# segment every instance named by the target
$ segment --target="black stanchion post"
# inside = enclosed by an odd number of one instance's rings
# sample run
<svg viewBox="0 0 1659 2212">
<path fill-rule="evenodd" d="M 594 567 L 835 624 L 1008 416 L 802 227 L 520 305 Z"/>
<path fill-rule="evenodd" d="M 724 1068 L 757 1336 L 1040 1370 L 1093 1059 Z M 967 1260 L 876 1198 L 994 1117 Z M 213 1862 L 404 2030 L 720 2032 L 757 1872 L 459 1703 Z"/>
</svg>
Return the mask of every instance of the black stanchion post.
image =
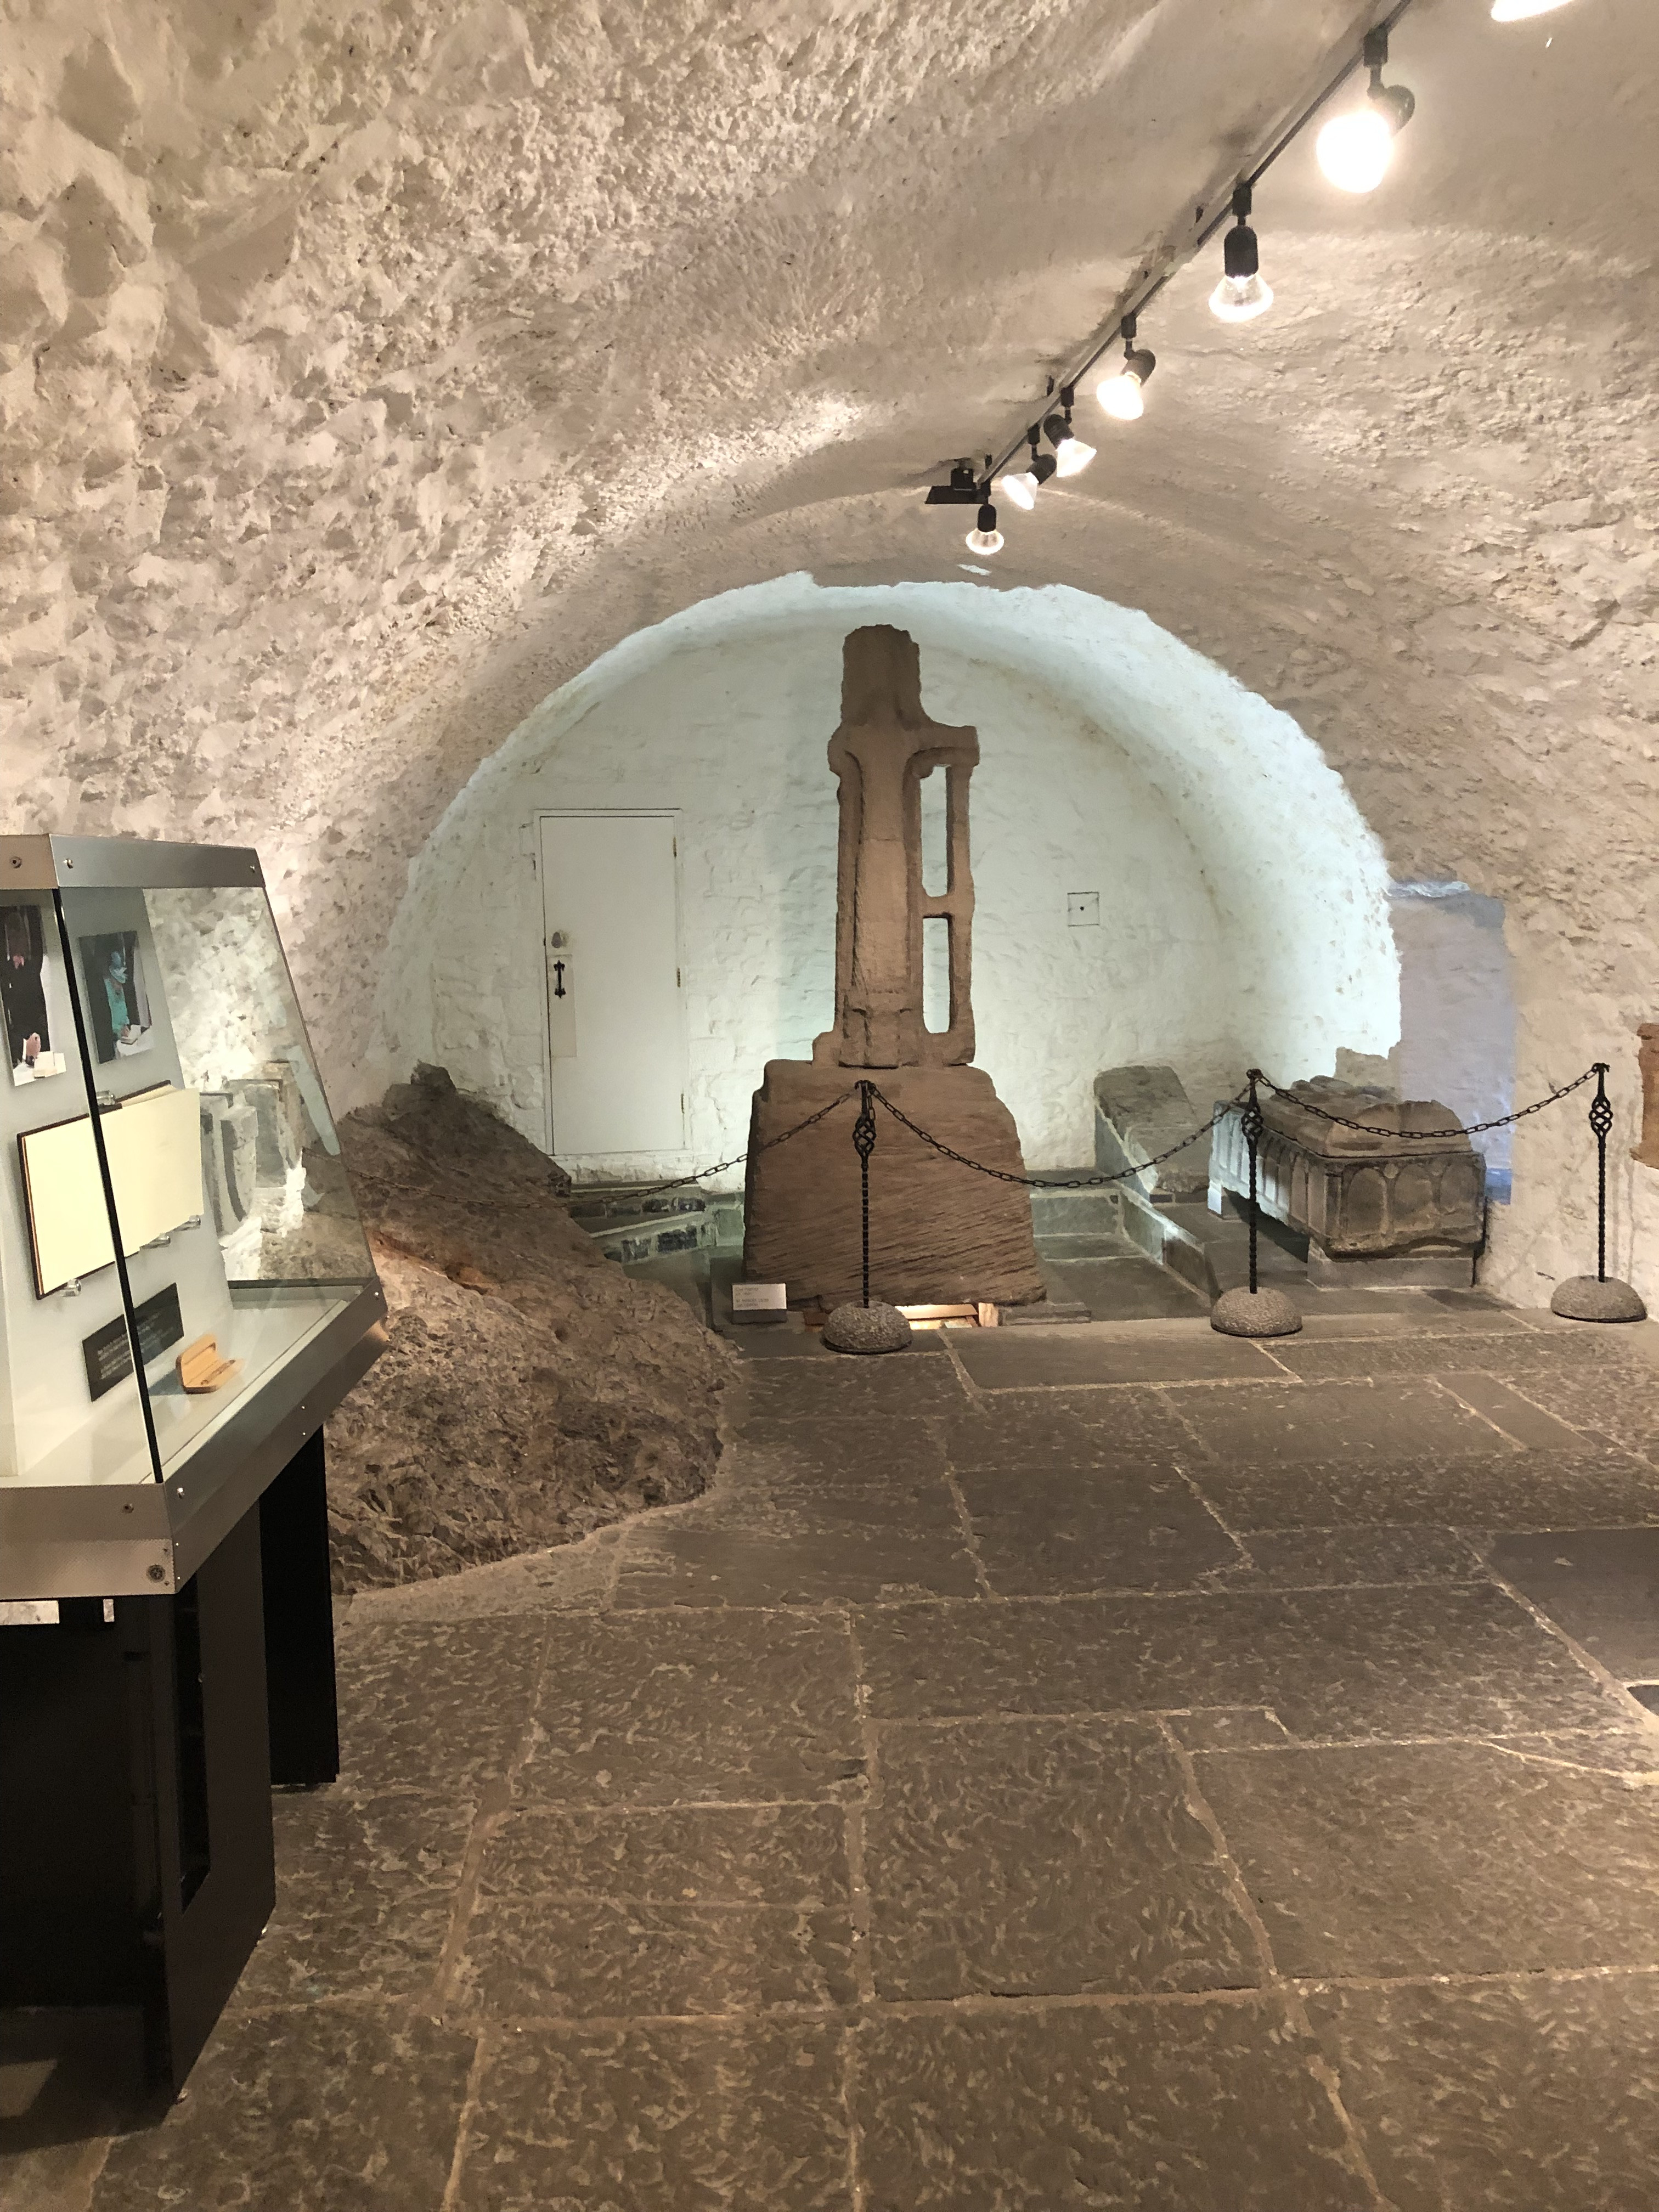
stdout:
<svg viewBox="0 0 1659 2212">
<path fill-rule="evenodd" d="M 911 1341 L 908 1320 L 897 1309 L 871 1297 L 869 1164 L 876 1141 L 874 1108 L 876 1085 L 871 1079 L 860 1080 L 860 1109 L 852 1134 L 860 1166 L 861 1249 L 861 1304 L 837 1306 L 825 1319 L 822 1340 L 828 1348 L 842 1353 L 884 1353 L 902 1349 Z"/>
<path fill-rule="evenodd" d="M 1607 1231 L 1607 1145 L 1613 1118 L 1612 1107 L 1606 1096 L 1605 1081 L 1608 1063 L 1595 1063 L 1596 1092 L 1587 1117 L 1597 1143 L 1597 1281 L 1605 1283 L 1607 1278 L 1606 1258 Z"/>
<path fill-rule="evenodd" d="M 861 1103 L 854 1133 L 854 1143 L 860 1158 L 861 1182 L 861 1304 L 866 1310 L 870 1304 L 870 1254 L 869 1162 L 877 1139 L 872 1100 L 873 1083 L 865 1079 L 859 1084 Z"/>
<path fill-rule="evenodd" d="M 1608 1322 L 1645 1320 L 1646 1306 L 1632 1285 L 1607 1274 L 1607 1146 L 1613 1122 L 1613 1110 L 1605 1091 L 1609 1063 L 1594 1063 L 1597 1088 L 1587 1116 L 1597 1146 L 1597 1271 L 1595 1276 L 1571 1278 L 1557 1285 L 1550 1307 L 1558 1316 L 1583 1321 Z"/>
<path fill-rule="evenodd" d="M 1281 1336 L 1300 1331 L 1302 1317 L 1291 1300 L 1280 1291 L 1260 1288 L 1258 1257 L 1259 1216 L 1259 1149 L 1265 1125 L 1257 1088 L 1264 1075 L 1258 1067 L 1247 1070 L 1248 1094 L 1240 1114 L 1240 1127 L 1248 1152 L 1248 1288 L 1224 1291 L 1216 1301 L 1211 1312 L 1212 1327 L 1221 1333 L 1249 1337 Z"/>
<path fill-rule="evenodd" d="M 1258 1161 L 1260 1139 L 1264 1125 L 1257 1087 L 1261 1071 L 1253 1068 L 1248 1071 L 1249 1098 L 1241 1117 L 1241 1126 L 1247 1142 L 1249 1169 L 1249 1259 L 1248 1277 L 1249 1292 L 1253 1297 L 1258 1295 Z"/>
</svg>

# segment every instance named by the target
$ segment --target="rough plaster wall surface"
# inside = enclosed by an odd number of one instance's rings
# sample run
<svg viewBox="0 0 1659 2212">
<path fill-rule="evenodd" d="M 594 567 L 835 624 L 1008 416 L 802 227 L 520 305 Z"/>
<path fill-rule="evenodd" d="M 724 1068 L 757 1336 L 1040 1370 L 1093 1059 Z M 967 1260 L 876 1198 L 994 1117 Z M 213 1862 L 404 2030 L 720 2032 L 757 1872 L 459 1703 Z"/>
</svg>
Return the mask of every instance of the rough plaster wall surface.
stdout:
<svg viewBox="0 0 1659 2212">
<path fill-rule="evenodd" d="M 832 1023 L 836 797 L 824 752 L 840 715 L 841 639 L 860 623 L 898 623 L 921 644 L 924 702 L 937 720 L 978 727 L 982 760 L 971 785 L 977 1057 L 1014 1113 L 1033 1165 L 1073 1164 L 1091 1157 L 1093 1073 L 1139 1058 L 1173 1061 L 1197 1100 L 1232 1082 L 1253 1057 L 1296 1074 L 1331 1070 L 1337 1047 L 1386 1052 L 1398 1031 L 1398 992 L 1382 850 L 1318 753 L 1295 725 L 1136 614 L 1068 591 L 990 594 L 969 583 L 824 591 L 803 576 L 724 596 L 632 640 L 538 710 L 460 796 L 419 866 L 394 933 L 382 1008 L 388 1065 L 428 1057 L 459 1066 L 532 1137 L 547 1142 L 540 900 L 527 825 L 539 806 L 679 809 L 681 938 L 691 1060 L 687 1154 L 583 1161 L 584 1173 L 671 1174 L 740 1152 L 763 1061 L 809 1056 L 812 1036 Z M 1099 927 L 1069 927 L 1066 899 L 1075 890 L 1100 894 Z"/>
<path fill-rule="evenodd" d="M 825 584 L 950 579 L 963 558 L 953 519 L 920 507 L 919 477 L 1017 426 L 1171 216 L 1214 189 L 1362 11 L 1313 0 L 883 0 L 809 10 L 772 0 L 617 11 L 267 0 L 234 10 L 13 0 L 4 45 L 0 170 L 0 612 L 6 826 L 228 837 L 261 847 L 331 1087 L 344 1103 L 372 1095 L 370 1007 L 407 869 L 458 791 L 535 706 L 628 633 L 724 590 L 806 568 Z M 1147 418 L 1011 532 L 995 588 L 1068 584 L 1146 613 L 1298 721 L 1349 787 L 1399 878 L 1455 878 L 1504 904 L 1517 1006 L 1517 1097 L 1609 1057 L 1624 1130 L 1637 1101 L 1632 1032 L 1656 1007 L 1656 512 L 1659 13 L 1647 0 L 1597 0 L 1503 29 L 1479 5 L 1419 0 L 1394 41 L 1419 109 L 1381 191 L 1349 205 L 1319 185 L 1304 147 L 1275 169 L 1256 202 L 1276 312 L 1229 332 L 1202 313 L 1212 269 L 1193 270 L 1158 306 Z M 1556 1110 L 1516 1133 L 1516 1193 L 1483 1266 L 1498 1290 L 1532 1301 L 1587 1262 L 1589 1150 L 1581 1118 Z M 1614 1178 L 1615 1261 L 1659 1298 L 1659 1178 L 1625 1166 Z"/>
</svg>

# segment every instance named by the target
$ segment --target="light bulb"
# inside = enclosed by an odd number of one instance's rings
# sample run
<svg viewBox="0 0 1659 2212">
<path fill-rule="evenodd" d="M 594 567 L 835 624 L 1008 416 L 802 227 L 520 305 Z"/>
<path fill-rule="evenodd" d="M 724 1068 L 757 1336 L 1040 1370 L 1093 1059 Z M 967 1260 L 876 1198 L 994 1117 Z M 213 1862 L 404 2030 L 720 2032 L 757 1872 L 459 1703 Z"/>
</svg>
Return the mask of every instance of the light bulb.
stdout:
<svg viewBox="0 0 1659 2212">
<path fill-rule="evenodd" d="M 1097 449 L 1079 439 L 1073 433 L 1064 437 L 1055 450 L 1056 473 L 1061 477 L 1070 477 L 1081 472 L 1095 459 Z"/>
<path fill-rule="evenodd" d="M 1249 321 L 1266 313 L 1273 305 L 1274 295 L 1270 286 L 1256 272 L 1245 276 L 1223 276 L 1210 296 L 1209 304 L 1212 312 L 1222 321 L 1232 323 Z"/>
<path fill-rule="evenodd" d="M 1568 3 L 1568 0 L 1492 0 L 1491 13 L 1492 20 L 1500 22 L 1516 21 L 1551 12 Z"/>
<path fill-rule="evenodd" d="M 1126 422 L 1139 419 L 1146 411 L 1140 379 L 1127 368 L 1101 380 L 1097 391 L 1097 398 L 1106 414 L 1115 420 Z"/>
<path fill-rule="evenodd" d="M 996 489 L 1000 495 L 1005 495 L 1017 506 L 1028 511 L 1033 508 L 1040 485 L 1037 477 L 1028 469 L 1020 472 L 1005 475 L 998 480 Z"/>
<path fill-rule="evenodd" d="M 1104 378 L 1097 388 L 1097 398 L 1106 414 L 1113 419 L 1127 422 L 1139 419 L 1145 412 L 1144 386 L 1156 368 L 1156 357 L 1150 350 L 1134 346 L 1132 320 L 1124 325 L 1127 333 L 1124 360 L 1117 374 Z"/>
<path fill-rule="evenodd" d="M 971 551 L 982 556 L 994 555 L 1001 550 L 1006 541 L 996 526 L 997 520 L 995 506 L 987 500 L 979 507 L 976 527 L 967 534 L 965 543 Z"/>
<path fill-rule="evenodd" d="M 1340 190 L 1357 194 L 1370 192 L 1381 181 L 1391 161 L 1395 132 L 1388 118 L 1375 106 L 1340 115 L 1326 124 L 1318 135 L 1316 149 L 1319 167 L 1328 180 Z"/>
</svg>

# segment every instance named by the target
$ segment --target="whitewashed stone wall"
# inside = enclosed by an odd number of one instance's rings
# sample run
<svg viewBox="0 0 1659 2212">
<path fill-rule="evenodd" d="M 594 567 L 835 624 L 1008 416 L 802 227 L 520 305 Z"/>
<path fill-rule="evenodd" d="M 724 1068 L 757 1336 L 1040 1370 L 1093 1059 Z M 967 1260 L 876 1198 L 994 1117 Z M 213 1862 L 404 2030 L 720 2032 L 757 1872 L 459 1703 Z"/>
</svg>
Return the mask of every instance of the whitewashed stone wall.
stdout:
<svg viewBox="0 0 1659 2212">
<path fill-rule="evenodd" d="M 716 592 L 810 568 L 823 582 L 958 577 L 961 518 L 921 506 L 921 477 L 1015 428 L 1189 193 L 1221 184 L 1356 10 L 1351 0 L 1259 0 L 1244 39 L 1194 39 L 1190 0 L 872 0 L 856 9 L 751 0 L 596 11 L 469 0 L 376 10 L 311 0 L 187 11 L 156 0 L 66 0 L 8 20 L 0 161 L 0 818 L 8 828 L 216 839 L 258 845 L 336 1103 L 374 1097 L 390 1072 L 370 1016 L 408 877 L 459 791 L 538 708 L 612 647 Z M 1136 607 L 1295 719 L 1341 776 L 1401 879 L 1460 879 L 1504 906 L 1521 1099 L 1606 1056 L 1613 1062 L 1615 1263 L 1659 1305 L 1659 1176 L 1626 1159 L 1638 1103 L 1634 1028 L 1659 1014 L 1656 351 L 1659 174 L 1650 150 L 1659 14 L 1650 0 L 1585 0 L 1559 18 L 1498 27 L 1478 0 L 1412 9 L 1395 47 L 1419 109 L 1385 185 L 1351 205 L 1322 185 L 1305 145 L 1273 169 L 1256 206 L 1279 306 L 1263 322 L 1225 331 L 1204 310 L 1212 258 L 1179 276 L 1145 331 L 1160 360 L 1144 423 L 1103 431 L 1101 462 L 1009 526 L 998 586 L 1066 585 Z M 1556 1112 L 1522 1124 L 1484 1279 L 1533 1304 L 1594 1253 L 1583 1117 Z"/>
<path fill-rule="evenodd" d="M 673 1173 L 740 1152 L 763 1061 L 805 1055 L 832 1018 L 836 787 L 824 754 L 839 715 L 842 636 L 861 622 L 895 622 L 921 643 L 924 702 L 937 720 L 978 726 L 982 759 L 972 781 L 977 1056 L 1014 1112 L 1034 1165 L 1076 1164 L 1091 1154 L 1091 1079 L 1103 1066 L 1168 1059 L 1203 1105 L 1256 1056 L 1287 1079 L 1333 1068 L 1337 1048 L 1384 1054 L 1398 1035 L 1398 984 L 1382 851 L 1317 750 L 1295 725 L 1134 612 L 1069 591 L 994 593 L 968 584 L 824 590 L 802 576 L 720 598 L 629 641 L 544 704 L 467 787 L 413 874 L 382 1001 L 386 1055 L 397 1071 L 429 1057 L 495 1101 L 537 1142 L 548 1142 L 540 903 L 532 825 L 538 808 L 678 808 L 690 1077 L 686 1155 L 582 1160 L 579 1172 Z M 1066 896 L 1098 892 L 1099 927 L 1069 926 Z"/>
</svg>

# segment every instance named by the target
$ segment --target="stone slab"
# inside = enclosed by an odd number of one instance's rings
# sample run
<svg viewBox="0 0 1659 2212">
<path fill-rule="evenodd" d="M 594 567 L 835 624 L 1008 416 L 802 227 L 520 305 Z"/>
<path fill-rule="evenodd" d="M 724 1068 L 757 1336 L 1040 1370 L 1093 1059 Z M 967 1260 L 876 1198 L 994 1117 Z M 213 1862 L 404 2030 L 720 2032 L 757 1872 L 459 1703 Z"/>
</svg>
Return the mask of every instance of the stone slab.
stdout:
<svg viewBox="0 0 1659 2212">
<path fill-rule="evenodd" d="M 1006 1337 L 1000 1332 L 962 1332 L 954 1349 L 970 1376 L 981 1389 L 995 1390 L 1048 1385 L 1070 1386 L 1273 1376 L 1282 1372 L 1252 1343 L 1220 1339 L 1202 1322 L 1155 1336 L 1108 1327 L 1045 1334 L 1028 1332 Z"/>
<path fill-rule="evenodd" d="M 1308 1282 L 1318 1287 L 1340 1290 L 1413 1288 L 1467 1291 L 1474 1286 L 1474 1251 L 1436 1254 L 1407 1253 L 1390 1255 L 1332 1255 L 1310 1238 L 1307 1268 Z"/>
<path fill-rule="evenodd" d="M 1659 1526 L 1589 1528 L 1499 1536 L 1490 1546 L 1488 1556 L 1494 1569 L 1524 1594 L 1622 1681 L 1659 1682 Z"/>
<path fill-rule="evenodd" d="M 768 1150 L 769 1142 L 827 1105 L 866 1073 L 911 1121 L 966 1158 L 1018 1174 L 1024 1172 L 1017 1129 L 985 1071 L 968 1066 L 856 1070 L 830 1063 L 768 1062 L 751 1114 L 745 1218 L 744 1273 L 751 1279 L 786 1282 L 792 1304 L 817 1300 L 835 1307 L 860 1296 L 860 1165 L 852 1141 L 858 1093 L 821 1121 Z M 1036 1261 L 1029 1193 L 945 1159 L 877 1106 L 877 1142 L 870 1161 L 871 1293 L 895 1304 L 972 1300 L 1025 1305 L 1046 1295 Z"/>
<path fill-rule="evenodd" d="M 1243 2000 L 1040 2007 L 969 2016 L 878 2013 L 860 2023 L 854 2094 L 869 2212 L 1375 2212 L 1376 2197 L 1347 2163 L 1342 2126 L 1314 2069 L 1319 2048 L 1291 2026 L 1278 1998 L 1255 1996 Z"/>
<path fill-rule="evenodd" d="M 1260 1529 L 1291 1529 L 1318 1523 L 1388 1526 L 1435 1525 L 1483 1531 L 1554 1529 L 1574 1524 L 1607 1526 L 1659 1522 L 1659 1468 L 1631 1455 L 1608 1452 L 1506 1449 L 1504 1438 L 1492 1439 L 1495 1448 L 1464 1455 L 1403 1449 L 1397 1457 L 1338 1453 L 1330 1458 L 1290 1458 L 1277 1465 L 1242 1456 L 1192 1468 L 1198 1488 L 1227 1526 L 1245 1535 Z"/>
<path fill-rule="evenodd" d="M 842 1814 L 833 1805 L 780 1805 L 596 1812 L 521 1806 L 509 1814 L 486 1848 L 453 2001 L 460 2010 L 503 2017 L 684 2015 L 850 2003 L 856 1993 Z"/>
<path fill-rule="evenodd" d="M 900 1599 L 927 1595 L 969 1596 L 980 1587 L 975 1561 L 956 1516 L 949 1528 L 900 1528 L 885 1520 L 865 1528 L 811 1517 L 776 1516 L 767 1527 L 697 1524 L 644 1532 L 626 1553 L 618 1575 L 614 1601 L 619 1610 L 672 1607 L 798 1607 Z"/>
<path fill-rule="evenodd" d="M 414 2015 L 387 2015 L 349 2007 L 320 2006 L 282 2014 L 235 2014 L 223 2017 L 193 2069 L 187 2098 L 171 2106 L 157 2127 L 116 2137 L 91 2198 L 92 2212 L 155 2212 L 155 2207 L 239 2208 L 239 2212 L 290 2212 L 301 2206 L 336 2212 L 441 2212 L 476 2041 L 475 2034 Z"/>
<path fill-rule="evenodd" d="M 1150 1197 L 1188 1200 L 1204 1197 L 1209 1173 L 1208 1141 L 1202 1139 L 1153 1168 L 1143 1164 L 1188 1137 L 1206 1115 L 1195 1110 L 1175 1069 L 1165 1064 L 1126 1066 L 1103 1072 L 1094 1079 L 1095 1156 L 1097 1168 L 1109 1173 L 1132 1167 L 1140 1170 L 1133 1181 Z"/>
<path fill-rule="evenodd" d="M 452 2212 L 847 2212 L 849 2142 L 843 2101 L 843 2029 L 814 2021 L 717 2022 L 678 2021 L 590 2027 L 526 2027 L 494 2043 L 480 2084 Z"/>
<path fill-rule="evenodd" d="M 1518 1329 L 1419 1334 L 1389 1341 L 1288 1343 L 1273 1354 L 1285 1368 L 1308 1379 L 1450 1373 L 1528 1376 L 1546 1383 L 1548 1377 L 1597 1358 L 1596 1352 L 1546 1340 Z"/>
<path fill-rule="evenodd" d="M 540 1619 L 509 1616 L 489 1620 L 349 1626 L 338 1654 L 342 1779 L 354 1788 L 416 1786 L 475 1796 L 487 1778 L 505 1772 L 528 1725 L 543 1648 L 544 1627 Z"/>
<path fill-rule="evenodd" d="M 1301 1741 L 1409 1740 L 1605 1726 L 1627 1718 L 1560 1644 L 1501 1591 L 1482 1583 L 1007 1601 L 1000 1605 L 906 1605 L 860 1610 L 854 1618 L 872 1714 L 879 1719 L 1187 1710 L 1197 1705 L 1246 1705 L 1269 1707 Z"/>
<path fill-rule="evenodd" d="M 884 1727 L 879 1735 L 878 1784 L 866 1822 L 865 1866 L 872 1908 L 872 1957 L 878 1998 L 925 2000 L 1093 1992 L 1145 1992 L 1253 1986 L 1261 1978 L 1258 1957 L 1210 1834 L 1188 1805 L 1186 1780 L 1166 1737 L 1150 1721 L 1021 1721 Z"/>
<path fill-rule="evenodd" d="M 416 1999 L 430 1991 L 456 1908 L 463 1861 L 474 1819 L 474 1806 L 409 1789 L 361 1792 L 337 1783 L 323 1791 L 277 1793 L 273 1803 L 277 1884 L 276 1908 L 236 1989 L 236 2005 L 303 2004 L 341 1996 Z"/>
<path fill-rule="evenodd" d="M 1001 1391 L 938 1425 L 952 1468 L 1008 1472 L 1018 1469 L 1061 1469 L 1138 1465 L 1147 1461 L 1166 1463 L 1192 1450 L 1192 1439 L 1160 1390 L 1125 1386 L 1104 1392 L 1095 1389 Z"/>
<path fill-rule="evenodd" d="M 1368 1380 L 1261 1381 L 1247 1389 L 1171 1391 L 1169 1401 L 1199 1445 L 1213 1459 L 1267 1480 L 1286 1462 L 1315 1458 L 1379 1462 L 1427 1453 L 1475 1453 L 1503 1448 L 1488 1422 L 1425 1380 L 1376 1387 Z M 1269 1353 L 1253 1345 L 1225 1346 L 1217 1338 L 1217 1346 L 1283 1374 L 1297 1352 L 1294 1346 L 1276 1347 Z M 1345 1347 L 1319 1346 L 1320 1354 L 1340 1352 Z M 1347 1516 L 1314 1516 L 1340 1521 Z"/>
<path fill-rule="evenodd" d="M 1659 1838 L 1647 1791 L 1632 1789 L 1625 1778 L 1515 1756 L 1487 1744 L 1441 1743 L 1194 1754 L 1200 1784 L 1261 1915 L 1279 1969 L 1293 1977 L 1377 1978 L 1659 1965 L 1659 1917 L 1652 1902 L 1659 1877 Z"/>
<path fill-rule="evenodd" d="M 961 1471 L 956 1477 L 968 1510 L 975 1542 L 993 1591 L 1007 1596 L 1100 1589 L 1174 1589 L 1186 1587 L 1241 1563 L 1239 1548 L 1176 1471 L 1143 1462 L 1133 1469 L 1025 1470 L 1012 1480 L 1003 1473 Z"/>
<path fill-rule="evenodd" d="M 1316 1989 L 1305 1997 L 1307 2013 L 1334 2069 L 1344 2106 L 1359 2126 L 1378 2185 L 1399 2212 L 1653 2212 L 1659 2148 L 1659 1976 L 1640 1973 L 1457 1987 L 1419 1984 L 1384 1989 Z"/>
<path fill-rule="evenodd" d="M 1124 1255 L 1103 1258 L 1056 1259 L 1041 1253 L 1040 1265 L 1051 1299 L 1079 1303 L 1092 1320 L 1110 1321 L 1197 1317 L 1204 1310 L 1199 1292 L 1166 1268 L 1145 1256 Z"/>
<path fill-rule="evenodd" d="M 722 1609 L 669 1609 L 585 1618 L 568 1614 L 550 1620 L 548 1666 L 532 1749 L 517 1782 L 522 1798 L 580 1805 L 825 1799 L 844 1795 L 865 1771 L 850 1643 L 842 1624 L 805 1615 Z"/>
<path fill-rule="evenodd" d="M 1481 1579 L 1485 1571 L 1471 1542 L 1454 1529 L 1438 1526 L 1406 1526 L 1305 1528 L 1250 1532 L 1241 1540 L 1245 1563 L 1225 1577 L 1229 1586 L 1284 1589 L 1344 1587 L 1395 1583 L 1457 1582 Z"/>
</svg>

